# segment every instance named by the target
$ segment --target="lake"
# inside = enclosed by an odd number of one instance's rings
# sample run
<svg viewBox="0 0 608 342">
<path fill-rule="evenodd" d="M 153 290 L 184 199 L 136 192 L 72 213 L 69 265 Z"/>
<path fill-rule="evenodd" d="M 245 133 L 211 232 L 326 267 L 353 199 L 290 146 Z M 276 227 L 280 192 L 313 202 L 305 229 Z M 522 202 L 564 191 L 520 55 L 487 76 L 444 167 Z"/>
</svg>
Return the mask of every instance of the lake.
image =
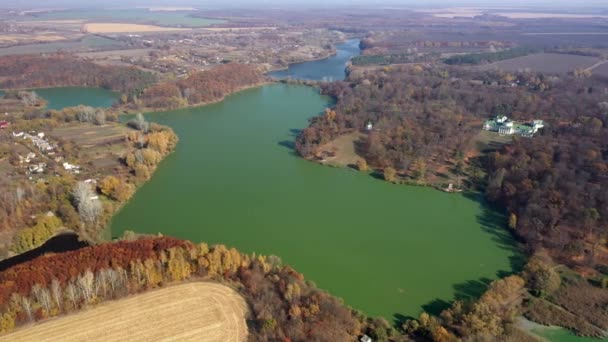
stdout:
<svg viewBox="0 0 608 342">
<path fill-rule="evenodd" d="M 41 97 L 48 101 L 46 109 L 52 109 L 59 110 L 63 108 L 77 106 L 82 104 L 93 107 L 111 107 L 113 103 L 117 101 L 119 97 L 118 93 L 109 90 L 98 88 L 74 87 L 59 87 L 57 88 L 46 88 L 34 89 L 35 92 Z"/>
<path fill-rule="evenodd" d="M 418 315 L 422 309 L 436 313 L 454 299 L 480 295 L 489 281 L 520 267 L 521 257 L 505 229 L 505 216 L 487 207 L 479 195 L 448 194 L 430 188 L 395 185 L 352 170 L 326 167 L 298 158 L 293 151 L 293 142 L 298 130 L 306 127 L 308 118 L 318 114 L 333 103 L 332 99 L 319 95 L 316 89 L 304 86 L 273 84 L 233 94 L 221 102 L 201 107 L 148 114 L 147 119 L 172 127 L 181 139 L 175 151 L 162 162 L 151 180 L 145 184 L 114 218 L 111 225 L 112 234 L 119 237 L 126 229 L 144 233 L 161 233 L 198 242 L 221 243 L 248 253 L 275 254 L 322 288 L 343 299 L 345 303 L 370 315 L 381 315 L 391 320 Z M 55 93 L 38 91 L 54 106 L 74 100 L 75 89 L 61 88 Z M 78 94 L 79 102 L 97 98 L 97 89 L 82 88 L 91 95 Z M 109 93 L 106 101 L 114 101 L 113 93 Z M 330 58 L 326 62 L 340 65 Z"/>
<path fill-rule="evenodd" d="M 146 115 L 148 119 L 172 127 L 181 139 L 176 151 L 161 163 L 154 176 L 115 217 L 110 228 L 116 237 L 126 230 L 144 233 L 161 233 L 191 240 L 225 244 L 247 253 L 276 254 L 322 288 L 344 299 L 346 303 L 371 315 L 382 315 L 392 320 L 394 315 L 415 316 L 422 308 L 436 312 L 456 297 L 478 295 L 489 280 L 511 271 L 518 262 L 518 254 L 504 228 L 505 218 L 486 207 L 478 196 L 468 197 L 440 192 L 429 188 L 394 185 L 351 170 L 324 167 L 297 157 L 293 150 L 293 142 L 298 130 L 306 127 L 308 118 L 319 113 L 332 103 L 331 99 L 319 95 L 315 89 L 303 86 L 275 84 L 234 94 L 222 102 L 202 107 Z"/>
</svg>

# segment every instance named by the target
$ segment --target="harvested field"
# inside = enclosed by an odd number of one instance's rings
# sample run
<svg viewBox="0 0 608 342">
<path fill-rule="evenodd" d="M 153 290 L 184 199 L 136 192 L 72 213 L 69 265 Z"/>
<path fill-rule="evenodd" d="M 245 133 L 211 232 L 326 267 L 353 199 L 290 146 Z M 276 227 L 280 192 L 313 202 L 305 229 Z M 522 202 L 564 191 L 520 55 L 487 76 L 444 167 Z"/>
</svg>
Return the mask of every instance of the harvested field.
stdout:
<svg viewBox="0 0 608 342">
<path fill-rule="evenodd" d="M 276 30 L 277 28 L 276 26 L 260 27 L 262 26 L 258 27 L 235 27 L 215 28 L 204 28 L 205 31 L 221 32 L 232 31 L 243 31 L 247 30 L 248 31 L 269 30 Z"/>
<path fill-rule="evenodd" d="M 247 336 L 247 328 L 245 320 L 247 306 L 242 297 L 228 287 L 217 283 L 193 282 L 168 287 L 123 299 L 106 303 L 85 311 L 22 328 L 10 334 L 0 337 L 0 341 L 112 341 L 143 341 L 245 341 Z"/>
<path fill-rule="evenodd" d="M 10 35 L 0 35 L 0 42 L 12 42 L 31 41 L 35 41 L 44 42 L 64 40 L 66 39 L 65 37 L 53 34 L 38 34 L 34 35 L 20 34 L 14 34 Z"/>
<path fill-rule="evenodd" d="M 109 172 L 120 166 L 120 159 L 125 155 L 129 148 L 129 144 L 125 140 L 126 135 L 130 129 L 120 124 L 108 124 L 100 126 L 89 124 L 80 124 L 75 126 L 65 126 L 56 128 L 48 133 L 52 137 L 72 141 L 81 148 L 83 161 L 91 164 L 97 172 L 103 173 L 104 169 Z"/>
<path fill-rule="evenodd" d="M 539 53 L 515 58 L 480 66 L 477 68 L 484 70 L 498 69 L 513 72 L 526 69 L 539 72 L 548 73 L 557 73 L 562 74 L 570 72 L 580 68 L 587 68 L 597 63 L 600 59 L 593 57 L 551 53 Z"/>
<path fill-rule="evenodd" d="M 606 18 L 607 16 L 603 14 L 588 14 L 566 13 L 544 12 L 491 12 L 491 14 L 506 17 L 512 19 L 544 19 L 549 18 L 572 19 L 579 19 L 602 18 Z"/>
<path fill-rule="evenodd" d="M 171 28 L 149 25 L 137 24 L 115 23 L 88 23 L 83 26 L 85 32 L 92 33 L 115 33 L 138 32 L 158 32 L 191 30 L 186 28 Z"/>
<path fill-rule="evenodd" d="M 131 130 L 123 125 L 117 124 L 94 125 L 90 124 L 80 124 L 78 125 L 63 126 L 52 130 L 49 134 L 54 137 L 73 141 L 83 148 L 90 147 L 97 145 L 118 142 L 124 142 L 125 135 Z"/>
<path fill-rule="evenodd" d="M 80 53 L 76 54 L 80 57 L 97 59 L 95 58 L 114 58 L 119 59 L 124 56 L 127 57 L 145 57 L 154 49 L 147 48 L 142 49 L 136 49 L 114 50 L 107 51 L 91 52 Z"/>
</svg>

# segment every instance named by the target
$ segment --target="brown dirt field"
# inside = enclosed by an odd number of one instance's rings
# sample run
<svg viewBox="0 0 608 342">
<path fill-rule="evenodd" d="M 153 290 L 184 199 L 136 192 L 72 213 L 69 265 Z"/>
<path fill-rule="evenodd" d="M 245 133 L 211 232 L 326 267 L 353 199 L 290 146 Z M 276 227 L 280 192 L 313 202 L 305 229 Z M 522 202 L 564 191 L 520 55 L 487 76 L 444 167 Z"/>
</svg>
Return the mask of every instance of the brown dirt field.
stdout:
<svg viewBox="0 0 608 342">
<path fill-rule="evenodd" d="M 30 41 L 49 42 L 64 40 L 66 39 L 65 37 L 53 34 L 47 34 L 49 35 L 41 34 L 33 35 L 17 34 L 12 35 L 4 35 L 0 36 L 0 42 L 8 41 L 9 42 L 18 42 L 28 40 Z"/>
<path fill-rule="evenodd" d="M 549 18 L 572 19 L 579 19 L 602 18 L 606 18 L 606 15 L 598 14 L 582 14 L 560 13 L 554 13 L 548 12 L 544 13 L 538 12 L 490 12 L 493 14 L 502 16 L 513 19 L 544 19 Z"/>
<path fill-rule="evenodd" d="M 49 134 L 53 137 L 71 140 L 82 146 L 90 145 L 94 145 L 105 142 L 118 140 L 124 138 L 130 129 L 122 125 L 113 123 L 109 123 L 104 125 L 99 126 L 91 124 L 83 124 L 64 126 L 53 129 Z"/>
<path fill-rule="evenodd" d="M 235 31 L 248 30 L 252 31 L 261 30 L 276 30 L 277 28 L 278 27 L 274 27 L 268 26 L 270 27 L 236 27 L 216 28 L 204 28 L 201 30 L 218 32 L 229 31 Z"/>
<path fill-rule="evenodd" d="M 580 68 L 588 68 L 600 60 L 594 57 L 551 53 L 540 53 L 521 57 L 514 58 L 477 67 L 482 70 L 491 70 L 498 69 L 506 71 L 516 71 L 524 69 L 529 69 L 533 71 L 549 73 L 566 73 L 571 72 L 575 69 Z"/>
<path fill-rule="evenodd" d="M 206 341 L 210 342 L 245 341 L 247 337 L 247 328 L 245 320 L 247 306 L 243 298 L 230 288 L 222 284 L 203 282 L 191 282 L 155 290 L 120 300 L 108 302 L 88 310 L 19 329 L 12 333 L 0 337 L 0 341 L 60 341 L 64 342 L 81 341 Z"/>
<path fill-rule="evenodd" d="M 88 23 L 84 25 L 84 30 L 89 33 L 114 33 L 137 32 L 152 32 L 175 31 L 180 31 L 191 30 L 186 28 L 171 28 L 149 25 L 136 24 L 116 23 Z"/>
</svg>

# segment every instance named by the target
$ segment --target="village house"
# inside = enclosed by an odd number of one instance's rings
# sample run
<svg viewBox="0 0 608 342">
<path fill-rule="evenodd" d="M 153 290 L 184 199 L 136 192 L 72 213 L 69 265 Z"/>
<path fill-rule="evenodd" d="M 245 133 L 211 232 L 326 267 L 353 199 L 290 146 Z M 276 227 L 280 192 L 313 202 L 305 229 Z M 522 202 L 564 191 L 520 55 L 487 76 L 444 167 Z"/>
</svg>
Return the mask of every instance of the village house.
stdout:
<svg viewBox="0 0 608 342">
<path fill-rule="evenodd" d="M 75 174 L 79 174 L 80 172 L 80 166 L 74 165 L 67 162 L 64 162 L 62 165 L 64 169 L 65 170 L 71 173 Z"/>
<path fill-rule="evenodd" d="M 483 128 L 485 130 L 497 132 L 501 135 L 511 135 L 516 134 L 525 137 L 533 137 L 536 132 L 540 129 L 544 127 L 544 122 L 541 120 L 534 120 L 530 122 L 522 123 L 510 120 L 506 116 L 496 116 L 494 119 L 488 120 L 484 123 Z"/>
<path fill-rule="evenodd" d="M 359 341 L 362 342 L 372 342 L 372 338 L 369 336 L 365 334 L 364 335 L 360 337 Z"/>
<path fill-rule="evenodd" d="M 41 132 L 37 133 L 35 132 L 25 133 L 21 132 L 17 133 L 13 132 L 13 137 L 23 137 L 23 139 L 27 139 L 31 140 L 33 145 L 34 145 L 42 152 L 51 152 L 54 148 L 45 138 L 45 133 Z"/>
</svg>

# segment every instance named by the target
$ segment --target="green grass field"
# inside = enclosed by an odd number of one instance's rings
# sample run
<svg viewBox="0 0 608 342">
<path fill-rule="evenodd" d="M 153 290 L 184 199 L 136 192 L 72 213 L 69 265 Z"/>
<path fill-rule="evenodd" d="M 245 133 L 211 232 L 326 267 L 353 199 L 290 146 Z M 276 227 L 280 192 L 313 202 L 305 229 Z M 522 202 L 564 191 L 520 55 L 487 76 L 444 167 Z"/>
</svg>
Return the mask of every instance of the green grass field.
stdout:
<svg viewBox="0 0 608 342">
<path fill-rule="evenodd" d="M 122 42 L 98 36 L 87 36 L 78 41 L 60 42 L 33 44 L 28 44 L 4 48 L 0 48 L 0 56 L 11 55 L 27 54 L 48 53 L 62 50 L 67 51 L 81 51 L 90 49 L 105 48 L 120 48 L 124 46 Z"/>
<path fill-rule="evenodd" d="M 21 20 L 35 20 L 39 21 L 58 20 L 74 20 L 97 21 L 101 20 L 115 22 L 121 22 L 155 24 L 165 26 L 202 27 L 225 22 L 222 20 L 218 20 L 202 18 L 196 18 L 189 15 L 194 12 L 184 11 L 150 11 L 146 9 L 109 9 L 107 10 L 75 10 L 40 13 L 33 16 L 24 16 Z"/>
</svg>

